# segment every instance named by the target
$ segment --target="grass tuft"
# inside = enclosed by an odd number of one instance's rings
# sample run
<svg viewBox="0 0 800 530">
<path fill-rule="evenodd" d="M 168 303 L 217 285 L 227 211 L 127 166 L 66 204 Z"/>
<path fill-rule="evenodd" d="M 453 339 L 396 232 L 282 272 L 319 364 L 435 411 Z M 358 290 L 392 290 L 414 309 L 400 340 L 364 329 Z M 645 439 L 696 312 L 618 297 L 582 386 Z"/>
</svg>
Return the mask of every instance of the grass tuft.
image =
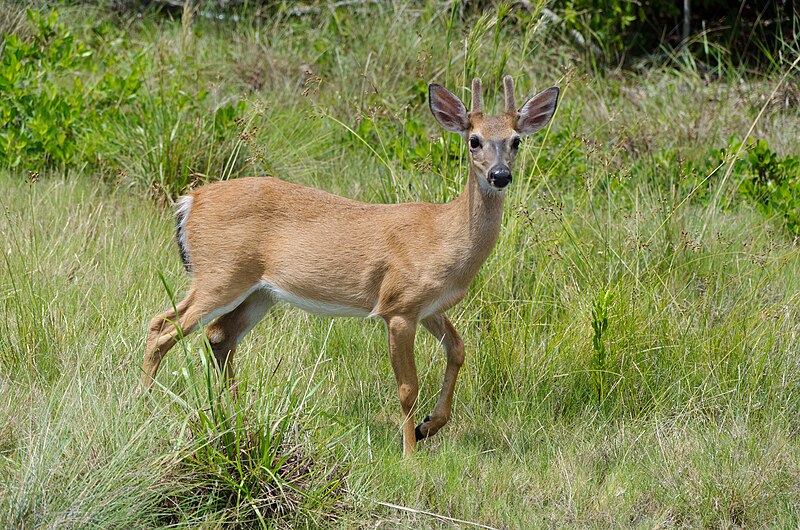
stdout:
<svg viewBox="0 0 800 530">
<path fill-rule="evenodd" d="M 252 386 L 246 373 L 237 387 L 240 400 L 220 383 L 213 359 L 203 348 L 200 357 L 202 361 L 199 371 L 195 369 L 190 359 L 182 373 L 188 391 L 184 397 L 170 391 L 173 408 L 187 419 L 183 427 L 186 444 L 177 450 L 173 482 L 162 504 L 165 510 L 172 513 L 171 521 L 212 519 L 238 527 L 307 527 L 335 521 L 345 507 L 347 466 L 336 458 L 333 449 L 347 432 L 337 424 L 323 428 L 330 420 L 314 402 L 314 387 L 307 386 L 306 392 L 299 394 L 300 379 L 276 382 L 277 366 L 269 378 L 260 375 Z"/>
</svg>

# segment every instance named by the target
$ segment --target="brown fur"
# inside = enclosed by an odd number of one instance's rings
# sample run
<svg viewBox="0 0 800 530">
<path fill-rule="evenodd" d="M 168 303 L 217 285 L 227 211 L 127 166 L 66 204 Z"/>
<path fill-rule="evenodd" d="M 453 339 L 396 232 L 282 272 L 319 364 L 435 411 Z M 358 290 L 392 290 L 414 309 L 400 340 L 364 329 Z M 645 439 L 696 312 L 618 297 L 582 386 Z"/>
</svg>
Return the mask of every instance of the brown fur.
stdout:
<svg viewBox="0 0 800 530">
<path fill-rule="evenodd" d="M 417 438 L 433 435 L 448 421 L 457 374 L 464 358 L 463 342 L 444 313 L 461 300 L 498 239 L 503 210 L 504 190 L 493 189 L 486 179 L 489 169 L 501 163 L 512 169 L 515 153 L 510 144 L 519 116 L 507 114 L 501 116 L 467 115 L 460 100 L 441 87 L 431 86 L 431 106 L 438 120 L 450 130 L 482 139 L 482 149 L 471 149 L 470 174 L 465 192 L 450 203 L 367 204 L 272 178 L 247 178 L 207 185 L 191 193 L 191 206 L 182 228 L 194 278 L 188 293 L 176 308 L 151 319 L 143 367 L 143 383 L 150 388 L 163 357 L 183 333 L 190 333 L 204 318 L 219 317 L 206 330 L 213 352 L 229 378 L 233 375 L 232 357 L 237 343 L 284 293 L 323 307 L 336 307 L 383 319 L 387 325 L 390 359 L 396 376 L 403 417 L 404 454 L 411 454 Z M 441 394 L 431 416 L 414 429 L 413 412 L 419 390 L 413 353 L 414 335 L 419 322 L 446 347 L 447 368 Z"/>
</svg>

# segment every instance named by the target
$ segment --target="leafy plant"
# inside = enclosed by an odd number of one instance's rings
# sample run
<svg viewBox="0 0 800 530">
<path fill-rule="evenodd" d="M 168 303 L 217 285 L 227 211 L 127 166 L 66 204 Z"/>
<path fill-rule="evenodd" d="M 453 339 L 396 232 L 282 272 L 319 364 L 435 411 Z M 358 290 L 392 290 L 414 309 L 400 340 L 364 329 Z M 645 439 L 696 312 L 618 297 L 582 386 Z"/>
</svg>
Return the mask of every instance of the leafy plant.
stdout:
<svg viewBox="0 0 800 530">
<path fill-rule="evenodd" d="M 79 76 L 69 80 L 64 74 L 82 67 L 91 51 L 59 22 L 55 11 L 46 16 L 30 9 L 26 13 L 33 35 L 29 43 L 14 34 L 5 35 L 5 44 L 0 61 L 0 121 L 0 161 L 8 167 L 19 167 L 24 161 L 31 164 L 62 167 L 72 162 L 76 154 L 79 123 L 82 115 L 86 112 L 85 87 Z"/>
<path fill-rule="evenodd" d="M 593 331 L 592 344 L 594 355 L 592 359 L 592 370 L 595 387 L 597 393 L 598 405 L 602 404 L 606 396 L 608 391 L 606 383 L 607 375 L 607 352 L 605 343 L 602 337 L 608 328 L 608 310 L 612 297 L 610 291 L 604 290 L 599 294 L 592 307 L 592 327 Z"/>
<path fill-rule="evenodd" d="M 602 48 L 603 56 L 610 60 L 617 60 L 635 41 L 630 34 L 636 20 L 644 18 L 644 10 L 640 4 L 633 2 L 622 2 L 618 0 L 574 0 L 565 3 L 561 11 L 562 17 L 566 27 L 586 34 L 590 43 Z"/>
<path fill-rule="evenodd" d="M 59 22 L 57 12 L 44 13 L 29 9 L 26 15 L 32 36 L 26 40 L 16 34 L 7 34 L 0 59 L 0 114 L 0 163 L 12 169 L 25 165 L 34 170 L 51 167 L 63 169 L 78 162 L 87 149 L 86 132 L 106 108 L 118 114 L 120 103 L 134 96 L 142 85 L 142 66 L 134 62 L 128 71 L 119 70 L 114 54 L 93 57 L 101 54 L 71 32 L 65 25 Z"/>
<path fill-rule="evenodd" d="M 550 3 L 557 15 L 556 19 L 582 51 L 591 51 L 589 59 L 613 63 L 625 62 L 626 58 L 657 53 L 662 54 L 675 48 L 692 53 L 685 58 L 695 65 L 695 57 L 708 65 L 719 65 L 721 60 L 775 66 L 797 53 L 797 9 L 792 2 L 767 2 L 760 4 L 734 3 L 717 0 L 694 0 L 686 4 L 664 0 L 652 0 L 645 2 L 633 2 L 621 0 L 570 0 Z"/>
<path fill-rule="evenodd" d="M 738 188 L 739 194 L 758 209 L 763 215 L 780 217 L 788 231 L 793 235 L 800 235 L 800 163 L 797 156 L 779 157 L 769 146 L 765 140 L 760 139 L 749 144 L 747 151 L 747 162 L 750 168 Z"/>
</svg>

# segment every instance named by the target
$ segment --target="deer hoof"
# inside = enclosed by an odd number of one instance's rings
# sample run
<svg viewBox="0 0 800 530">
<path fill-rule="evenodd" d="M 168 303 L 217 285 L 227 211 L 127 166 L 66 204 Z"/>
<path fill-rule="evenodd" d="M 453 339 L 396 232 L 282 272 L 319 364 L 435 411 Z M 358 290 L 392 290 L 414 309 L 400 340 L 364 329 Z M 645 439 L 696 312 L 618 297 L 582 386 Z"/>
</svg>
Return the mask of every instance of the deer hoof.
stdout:
<svg viewBox="0 0 800 530">
<path fill-rule="evenodd" d="M 421 426 L 425 423 L 431 420 L 429 414 L 423 421 L 423 422 L 416 426 L 415 431 L 415 437 L 416 441 L 419 441 L 429 437 L 429 434 L 423 434 L 421 431 Z"/>
</svg>

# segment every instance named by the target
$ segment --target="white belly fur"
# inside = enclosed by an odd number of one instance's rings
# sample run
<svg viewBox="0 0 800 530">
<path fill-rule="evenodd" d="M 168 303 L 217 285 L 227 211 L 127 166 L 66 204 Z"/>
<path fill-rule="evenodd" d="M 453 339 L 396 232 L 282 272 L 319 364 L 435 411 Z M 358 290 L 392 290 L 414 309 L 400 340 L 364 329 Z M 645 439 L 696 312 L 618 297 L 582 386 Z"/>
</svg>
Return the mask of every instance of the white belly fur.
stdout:
<svg viewBox="0 0 800 530">
<path fill-rule="evenodd" d="M 310 313 L 326 316 L 359 317 L 366 317 L 373 316 L 370 312 L 362 309 L 341 305 L 328 303 L 301 297 L 280 288 L 266 281 L 261 281 L 261 287 L 269 291 L 276 301 L 283 301 Z"/>
<path fill-rule="evenodd" d="M 285 302 L 313 314 L 336 317 L 354 317 L 371 318 L 378 316 L 373 312 L 367 311 L 361 308 L 329 303 L 302 297 L 294 294 L 266 281 L 262 280 L 249 291 L 248 295 L 257 289 L 263 289 L 269 292 L 276 302 Z M 421 311 L 420 317 L 425 318 L 438 312 L 443 308 L 450 307 L 466 294 L 460 290 L 452 290 L 446 292 Z"/>
</svg>

